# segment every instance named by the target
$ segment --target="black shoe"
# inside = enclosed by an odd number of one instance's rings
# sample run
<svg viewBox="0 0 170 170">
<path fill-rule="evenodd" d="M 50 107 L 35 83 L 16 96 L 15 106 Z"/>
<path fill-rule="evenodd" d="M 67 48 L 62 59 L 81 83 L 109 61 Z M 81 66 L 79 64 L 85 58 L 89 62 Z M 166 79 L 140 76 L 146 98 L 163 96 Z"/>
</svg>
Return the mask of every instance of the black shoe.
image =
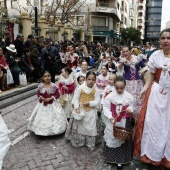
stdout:
<svg viewBox="0 0 170 170">
<path fill-rule="evenodd" d="M 117 165 L 117 170 L 123 170 L 123 166 L 121 165 Z"/>
</svg>

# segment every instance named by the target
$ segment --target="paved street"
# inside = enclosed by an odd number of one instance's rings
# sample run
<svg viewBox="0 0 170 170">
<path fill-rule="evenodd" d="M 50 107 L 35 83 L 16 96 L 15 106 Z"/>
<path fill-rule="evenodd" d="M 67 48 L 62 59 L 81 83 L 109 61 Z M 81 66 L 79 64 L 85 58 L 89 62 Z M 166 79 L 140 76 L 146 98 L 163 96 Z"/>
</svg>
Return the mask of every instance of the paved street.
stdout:
<svg viewBox="0 0 170 170">
<path fill-rule="evenodd" d="M 23 137 L 23 134 L 27 134 L 26 131 L 27 120 L 30 116 L 32 111 L 35 106 L 37 101 L 36 96 L 32 96 L 32 97 L 17 103 L 6 108 L 2 109 L 2 114 L 3 118 L 7 124 L 10 132 L 10 138 L 13 145 L 10 149 L 4 163 L 4 170 L 116 170 L 116 167 L 105 163 L 102 157 L 102 144 L 98 145 L 95 151 L 91 152 L 86 148 L 74 149 L 64 138 L 64 134 L 62 135 L 51 137 L 38 137 L 33 134 L 29 134 L 25 137 Z M 141 170 L 156 170 L 156 167 L 147 168 L 146 165 L 142 165 L 139 161 L 132 160 L 134 161 L 123 169 L 128 170 L 132 170 L 136 169 Z"/>
</svg>

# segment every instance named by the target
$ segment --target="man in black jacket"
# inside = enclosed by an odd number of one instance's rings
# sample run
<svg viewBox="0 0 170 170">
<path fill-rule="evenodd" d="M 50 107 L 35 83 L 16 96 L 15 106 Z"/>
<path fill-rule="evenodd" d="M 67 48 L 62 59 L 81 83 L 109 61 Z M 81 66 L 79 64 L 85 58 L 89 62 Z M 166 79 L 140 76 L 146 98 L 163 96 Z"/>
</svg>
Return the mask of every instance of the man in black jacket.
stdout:
<svg viewBox="0 0 170 170">
<path fill-rule="evenodd" d="M 51 76 L 51 81 L 54 82 L 55 82 L 55 74 L 57 73 L 59 74 L 61 70 L 61 60 L 60 55 L 56 47 L 52 46 L 51 45 L 49 38 L 48 40 L 47 38 L 44 42 L 45 48 L 42 49 L 41 54 L 41 62 L 43 69 L 48 70 L 50 72 Z"/>
<path fill-rule="evenodd" d="M 21 58 L 22 54 L 23 55 L 25 47 L 24 42 L 24 36 L 22 34 L 18 34 L 15 41 L 14 42 L 15 47 L 17 51 L 17 54 L 18 58 Z"/>
</svg>

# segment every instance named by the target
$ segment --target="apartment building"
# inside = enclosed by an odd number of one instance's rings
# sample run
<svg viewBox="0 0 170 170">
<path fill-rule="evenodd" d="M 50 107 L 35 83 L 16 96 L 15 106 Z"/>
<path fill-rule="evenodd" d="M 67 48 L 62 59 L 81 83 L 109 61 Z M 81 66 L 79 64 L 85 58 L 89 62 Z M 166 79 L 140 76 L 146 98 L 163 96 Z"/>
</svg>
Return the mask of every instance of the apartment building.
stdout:
<svg viewBox="0 0 170 170">
<path fill-rule="evenodd" d="M 95 3 L 95 7 L 90 10 L 91 20 L 91 29 L 92 27 L 94 38 L 93 36 L 94 41 L 98 41 L 113 44 L 120 40 L 120 30 L 121 12 L 121 0 L 96 0 Z"/>
<path fill-rule="evenodd" d="M 146 3 L 147 3 L 146 8 L 146 14 L 145 31 L 145 42 L 150 42 L 155 45 L 157 46 L 159 43 L 159 37 L 161 28 L 161 24 L 162 8 L 162 1 L 164 0 L 158 0 L 150 1 L 152 0 L 147 0 Z"/>
<path fill-rule="evenodd" d="M 137 10 L 138 8 L 137 19 L 137 28 L 141 33 L 141 39 L 144 40 L 145 30 L 145 20 L 146 6 L 146 0 L 138 0 L 138 5 Z"/>
</svg>

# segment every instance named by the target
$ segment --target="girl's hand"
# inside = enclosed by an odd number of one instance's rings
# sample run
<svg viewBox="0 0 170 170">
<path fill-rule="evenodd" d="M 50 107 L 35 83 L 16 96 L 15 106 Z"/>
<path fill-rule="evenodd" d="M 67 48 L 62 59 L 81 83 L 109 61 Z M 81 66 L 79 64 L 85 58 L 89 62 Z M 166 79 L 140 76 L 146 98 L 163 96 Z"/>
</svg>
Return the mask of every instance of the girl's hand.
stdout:
<svg viewBox="0 0 170 170">
<path fill-rule="evenodd" d="M 144 87 L 140 93 L 140 99 L 143 99 L 146 93 L 146 89 Z"/>
<path fill-rule="evenodd" d="M 62 87 L 66 90 L 68 90 L 68 87 L 64 86 Z"/>
<path fill-rule="evenodd" d="M 127 108 L 126 111 L 128 113 L 132 113 L 132 110 L 129 108 Z"/>
<path fill-rule="evenodd" d="M 115 118 L 111 118 L 110 120 L 114 125 L 115 121 Z"/>
<path fill-rule="evenodd" d="M 89 102 L 84 102 L 83 105 L 84 106 L 86 107 L 89 106 Z"/>
<path fill-rule="evenodd" d="M 52 98 L 47 98 L 43 101 L 48 102 L 52 100 Z"/>
<path fill-rule="evenodd" d="M 41 96 L 40 99 L 43 101 L 45 101 L 45 98 Z"/>
</svg>

